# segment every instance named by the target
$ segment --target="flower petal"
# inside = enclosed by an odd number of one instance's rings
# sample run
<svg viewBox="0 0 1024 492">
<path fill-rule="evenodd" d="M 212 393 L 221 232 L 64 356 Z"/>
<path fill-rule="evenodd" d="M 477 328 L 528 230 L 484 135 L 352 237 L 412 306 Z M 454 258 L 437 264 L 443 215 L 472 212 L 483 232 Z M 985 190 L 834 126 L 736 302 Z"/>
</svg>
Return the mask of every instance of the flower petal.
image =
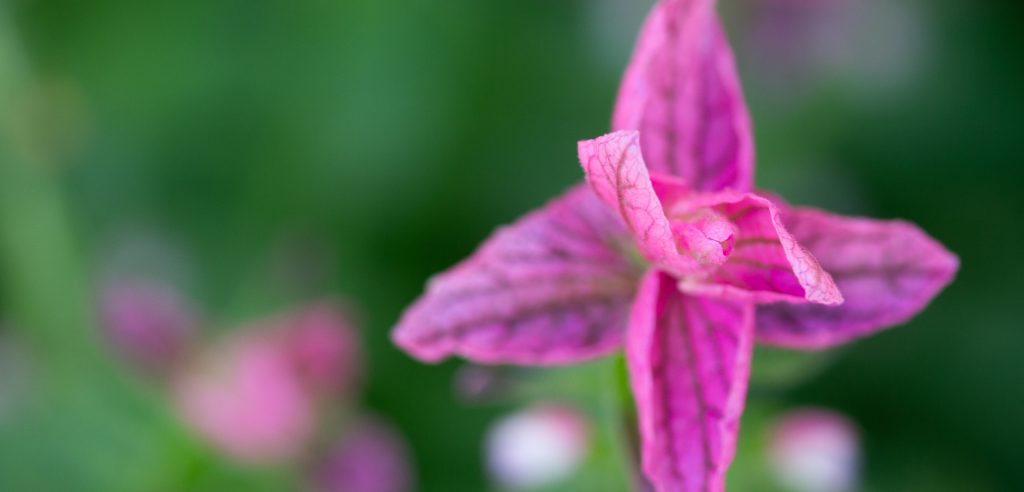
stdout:
<svg viewBox="0 0 1024 492">
<path fill-rule="evenodd" d="M 609 133 L 596 139 L 578 142 L 579 158 L 588 182 L 601 200 L 618 213 L 636 240 L 640 250 L 647 259 L 677 275 L 700 270 L 702 263 L 694 252 L 704 249 L 702 244 L 679 244 L 674 236 L 671 224 L 665 214 L 661 201 L 649 175 L 639 145 L 639 134 L 634 131 Z M 711 239 L 701 238 L 702 243 L 714 243 Z"/>
<path fill-rule="evenodd" d="M 692 221 L 695 214 L 709 210 L 731 222 L 737 229 L 728 258 L 720 267 L 701 278 L 692 277 L 684 279 L 679 286 L 688 292 L 719 297 L 743 298 L 758 302 L 786 301 L 796 303 L 810 302 L 822 304 L 840 304 L 844 299 L 828 272 L 821 268 L 814 256 L 797 242 L 782 223 L 777 206 L 767 198 L 753 194 L 724 191 L 718 193 L 694 195 L 688 199 L 674 204 L 668 214 L 675 221 Z"/>
<path fill-rule="evenodd" d="M 843 292 L 846 302 L 840 306 L 823 306 L 779 304 L 759 306 L 756 317 L 759 341 L 785 347 L 812 349 L 828 347 L 902 323 L 920 311 L 952 280 L 959 266 L 958 258 L 913 224 L 896 220 L 889 221 L 843 217 L 812 209 L 795 209 L 785 214 L 785 221 L 796 238 L 815 255 Z"/>
<path fill-rule="evenodd" d="M 723 29 L 715 13 L 713 0 L 665 0 L 656 5 L 644 25 L 620 89 L 612 124 L 614 130 L 639 130 L 650 171 L 673 174 L 682 177 L 696 189 L 702 191 L 716 191 L 729 188 L 744 191 L 751 190 L 754 170 L 753 140 L 749 115 L 743 98 L 733 56 Z"/>
<path fill-rule="evenodd" d="M 545 207 L 526 216 L 513 225 L 499 230 L 469 259 L 430 281 L 425 295 L 406 311 L 392 335 L 395 343 L 419 359 L 433 363 L 451 355 L 458 355 L 481 363 L 551 364 L 569 363 L 604 355 L 620 347 L 628 315 L 628 305 L 635 291 L 638 272 L 624 249 L 629 247 L 629 237 L 621 224 L 585 186 L 579 185 Z"/>
<path fill-rule="evenodd" d="M 627 356 L 631 382 L 637 406 L 642 444 L 642 461 L 644 473 L 657 491 L 688 492 L 723 492 L 725 474 L 734 454 L 740 418 L 743 410 L 753 344 L 753 306 L 749 303 L 689 296 L 677 290 L 674 279 L 663 273 L 652 270 L 644 279 L 634 305 L 627 337 Z"/>
</svg>

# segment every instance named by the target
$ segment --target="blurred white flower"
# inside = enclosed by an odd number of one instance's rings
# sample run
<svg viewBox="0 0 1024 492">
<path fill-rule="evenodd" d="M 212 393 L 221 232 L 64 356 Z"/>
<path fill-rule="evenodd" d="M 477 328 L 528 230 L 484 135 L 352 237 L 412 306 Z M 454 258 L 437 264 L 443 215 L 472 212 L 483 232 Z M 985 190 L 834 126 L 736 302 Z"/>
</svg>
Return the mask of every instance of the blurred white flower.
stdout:
<svg viewBox="0 0 1024 492">
<path fill-rule="evenodd" d="M 859 481 L 861 453 L 858 432 L 855 425 L 844 416 L 830 410 L 820 409 L 801 409 L 788 412 L 775 424 L 772 434 L 769 459 L 775 474 L 781 485 L 795 492 L 847 492 L 856 489 Z"/>
<path fill-rule="evenodd" d="M 589 447 L 589 423 L 583 415 L 574 409 L 562 406 L 545 404 L 532 407 L 502 419 L 490 429 L 486 442 L 487 463 L 491 477 L 498 484 L 506 488 L 521 490 L 542 487 L 561 481 L 573 474 L 585 458 Z"/>
</svg>

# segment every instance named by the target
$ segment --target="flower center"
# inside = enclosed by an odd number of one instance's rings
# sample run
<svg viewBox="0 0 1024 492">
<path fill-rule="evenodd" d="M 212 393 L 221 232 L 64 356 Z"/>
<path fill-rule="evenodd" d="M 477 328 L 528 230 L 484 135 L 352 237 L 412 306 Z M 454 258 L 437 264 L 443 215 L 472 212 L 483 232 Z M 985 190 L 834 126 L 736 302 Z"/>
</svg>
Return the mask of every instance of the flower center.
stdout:
<svg viewBox="0 0 1024 492">
<path fill-rule="evenodd" d="M 690 252 L 699 263 L 706 265 L 719 265 L 725 262 L 733 249 L 738 228 L 723 215 L 709 208 L 702 208 L 695 211 L 683 214 L 674 214 L 671 218 L 673 235 L 680 250 Z"/>
</svg>

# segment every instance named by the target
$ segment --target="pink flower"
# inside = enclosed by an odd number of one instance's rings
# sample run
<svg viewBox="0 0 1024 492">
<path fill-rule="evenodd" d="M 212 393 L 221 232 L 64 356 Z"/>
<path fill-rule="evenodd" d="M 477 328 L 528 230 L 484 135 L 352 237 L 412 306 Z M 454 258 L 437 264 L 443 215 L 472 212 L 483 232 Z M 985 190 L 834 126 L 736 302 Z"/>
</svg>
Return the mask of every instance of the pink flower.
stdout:
<svg viewBox="0 0 1024 492">
<path fill-rule="evenodd" d="M 790 490 L 801 492 L 846 492 L 856 489 L 859 480 L 860 454 L 859 434 L 855 425 L 842 415 L 826 409 L 802 409 L 788 412 L 775 424 L 771 439 L 769 458 L 773 469 L 781 484 Z"/>
<path fill-rule="evenodd" d="M 558 405 L 542 404 L 524 410 L 502 419 L 489 430 L 487 438 L 487 465 L 492 478 L 505 489 L 533 489 L 551 486 L 569 477 L 580 466 L 589 450 L 589 424 L 586 418 L 573 408 Z"/>
<path fill-rule="evenodd" d="M 355 355 L 354 335 L 342 316 L 328 304 L 318 304 L 292 314 L 273 319 L 229 337 L 203 355 L 192 365 L 182 370 L 175 382 L 175 397 L 182 417 L 196 432 L 225 454 L 239 461 L 253 463 L 283 462 L 294 458 L 308 444 L 317 421 L 319 401 L 340 394 L 354 382 L 355 360 L 345 360 Z"/>
<path fill-rule="evenodd" d="M 309 438 L 314 424 L 314 405 L 310 394 L 304 388 L 289 359 L 289 354 L 281 350 L 276 340 L 261 333 L 246 333 L 226 341 L 223 346 L 183 376 L 176 385 L 176 394 L 183 417 L 199 434 L 225 454 L 239 461 L 257 463 L 285 461 L 295 456 Z"/>
<path fill-rule="evenodd" d="M 115 279 L 102 288 L 99 306 L 102 327 L 114 350 L 131 363 L 148 372 L 163 375 L 168 374 L 185 356 L 194 338 L 198 323 L 198 318 L 189 304 L 172 288 L 156 283 L 139 280 Z"/>
<path fill-rule="evenodd" d="M 333 446 L 316 472 L 314 478 L 316 490 L 324 492 L 404 492 L 411 489 L 411 470 L 408 450 L 401 436 L 390 427 L 378 421 L 365 419 L 349 429 Z"/>
<path fill-rule="evenodd" d="M 321 302 L 306 307 L 282 319 L 283 342 L 302 380 L 314 390 L 322 393 L 346 396 L 353 394 L 360 377 L 362 363 L 359 338 L 350 321 L 340 306 L 330 302 Z"/>
<path fill-rule="evenodd" d="M 753 146 L 749 119 L 729 47 L 710 0 L 662 0 L 647 19 L 622 85 L 613 120 L 614 133 L 579 144 L 579 156 L 591 189 L 578 186 L 540 210 L 495 233 L 472 257 L 429 282 L 426 294 L 408 309 L 393 333 L 394 342 L 417 358 L 431 363 L 455 354 L 477 362 L 545 365 L 574 363 L 606 355 L 625 346 L 640 428 L 643 473 L 657 491 L 721 491 L 734 452 L 754 341 L 801 349 L 822 349 L 902 323 L 924 308 L 953 277 L 959 260 L 918 228 L 906 222 L 842 217 L 811 209 L 790 207 L 776 198 L 753 192 Z"/>
</svg>

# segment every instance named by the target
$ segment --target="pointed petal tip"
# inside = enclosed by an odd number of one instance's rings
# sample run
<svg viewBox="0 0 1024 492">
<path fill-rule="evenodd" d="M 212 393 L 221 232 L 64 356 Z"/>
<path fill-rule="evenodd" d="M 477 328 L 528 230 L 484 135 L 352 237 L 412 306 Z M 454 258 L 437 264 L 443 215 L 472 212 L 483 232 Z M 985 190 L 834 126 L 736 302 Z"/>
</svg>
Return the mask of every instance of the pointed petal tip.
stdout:
<svg viewBox="0 0 1024 492">
<path fill-rule="evenodd" d="M 758 311 L 758 337 L 760 342 L 776 346 L 805 350 L 820 350 L 866 336 L 881 330 L 904 324 L 920 312 L 954 280 L 960 265 L 959 258 L 915 224 L 901 220 L 883 220 L 840 216 L 814 209 L 793 208 L 788 214 L 787 222 L 796 238 L 813 253 L 825 270 L 829 271 L 843 294 L 846 301 L 840 306 L 779 304 L 762 306 Z"/>
<path fill-rule="evenodd" d="M 590 157 L 593 152 L 594 147 L 605 145 L 613 141 L 623 143 L 627 145 L 640 140 L 639 131 L 635 130 L 621 130 L 607 133 L 594 138 L 581 140 L 577 141 L 577 148 L 579 157 L 582 165 L 586 168 L 587 164 L 586 162 Z"/>
<path fill-rule="evenodd" d="M 391 342 L 402 351 L 411 357 L 421 362 L 429 364 L 436 364 L 442 361 L 446 358 L 451 355 L 448 351 L 440 350 L 435 347 L 424 347 L 417 341 L 414 335 L 415 331 L 409 328 L 406 324 L 400 323 L 391 331 L 390 336 Z"/>
<path fill-rule="evenodd" d="M 429 280 L 425 291 L 402 316 L 390 336 L 395 345 L 420 361 L 434 364 L 454 355 L 483 364 L 556 365 L 592 359 L 612 352 L 620 346 L 629 304 L 636 289 L 636 266 L 617 247 L 629 234 L 591 190 L 580 184 L 561 197 L 509 226 L 497 230 L 470 258 Z"/>
<path fill-rule="evenodd" d="M 828 306 L 838 306 L 844 303 L 845 299 L 842 293 L 830 275 L 825 271 L 826 282 L 824 281 L 822 287 L 818 289 L 808 291 L 806 298 L 807 301 Z"/>
</svg>

